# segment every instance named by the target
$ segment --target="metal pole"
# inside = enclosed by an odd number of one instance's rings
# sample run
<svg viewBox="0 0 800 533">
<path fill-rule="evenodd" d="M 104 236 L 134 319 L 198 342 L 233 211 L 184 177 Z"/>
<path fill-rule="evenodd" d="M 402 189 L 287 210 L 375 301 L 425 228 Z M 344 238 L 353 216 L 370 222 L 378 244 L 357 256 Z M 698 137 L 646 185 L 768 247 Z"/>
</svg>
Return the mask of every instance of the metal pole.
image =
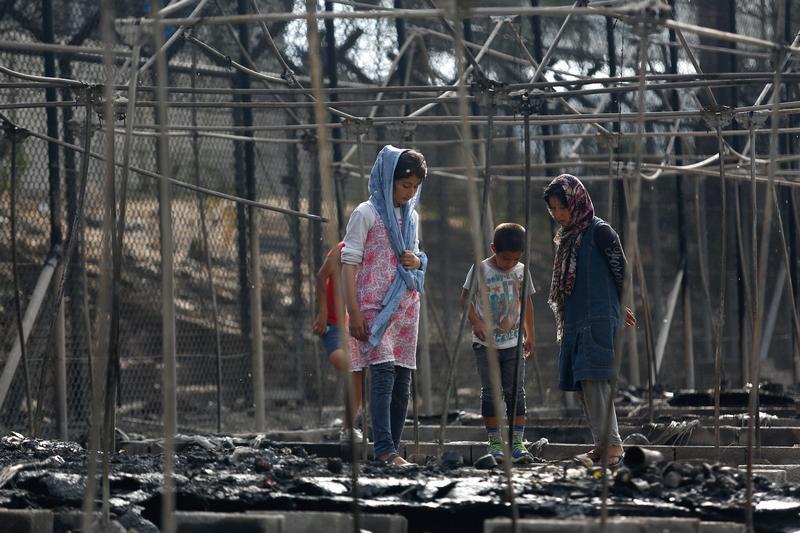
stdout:
<svg viewBox="0 0 800 533">
<path fill-rule="evenodd" d="M 607 199 L 608 204 L 607 217 L 609 224 L 613 224 L 615 179 L 614 181 L 613 173 L 614 151 L 618 149 L 618 136 L 616 141 L 609 136 L 608 143 L 608 155 L 609 161 Z M 616 77 L 617 62 L 616 53 L 616 44 L 614 32 L 615 21 L 610 17 L 605 17 L 607 49 L 607 53 L 609 68 L 609 77 Z M 611 94 L 610 109 L 611 112 L 618 110 L 617 94 Z M 628 374 L 632 374 L 630 368 Z"/>
<path fill-rule="evenodd" d="M 212 318 L 215 336 L 216 376 L 216 429 L 219 434 L 222 430 L 222 357 L 221 336 L 217 298 L 214 280 L 204 198 L 200 192 L 196 192 L 200 222 L 200 227 L 203 243 L 207 285 L 211 301 Z M 201 157 L 198 137 L 196 133 L 192 138 L 193 168 L 195 185 L 200 186 L 200 174 L 201 170 L 200 163 Z M 193 107 L 191 115 L 192 124 L 197 125 L 197 112 Z M 196 66 L 196 53 L 192 53 L 192 64 Z M 191 83 L 193 87 L 196 83 L 196 76 L 191 76 Z"/>
<path fill-rule="evenodd" d="M 679 242 L 679 252 L 678 265 L 684 271 L 681 283 L 683 319 L 683 342 L 685 379 L 684 384 L 687 389 L 693 390 L 696 386 L 692 310 L 692 304 L 688 262 L 688 242 L 689 238 L 687 225 L 685 204 L 688 199 L 684 189 L 685 185 L 684 175 L 677 174 L 676 179 L 676 196 Z M 680 166 L 684 165 L 683 158 L 683 139 L 676 136 L 674 144 L 675 163 Z M 669 53 L 670 58 L 669 67 L 671 74 L 677 74 L 678 68 L 678 51 L 676 47 L 672 46 Z M 677 90 L 672 90 L 670 96 L 672 110 L 679 111 L 681 107 L 681 103 Z M 669 30 L 669 39 L 673 44 L 676 40 L 676 30 Z M 670 0 L 670 6 L 674 14 L 676 0 Z"/>
<path fill-rule="evenodd" d="M 243 205 L 236 205 L 236 213 L 237 241 L 236 239 L 240 299 L 239 303 L 240 323 L 243 338 L 252 340 L 252 304 L 250 300 L 252 295 L 252 284 L 249 278 L 248 257 L 248 245 L 247 240 L 248 234 L 247 211 Z M 240 197 L 247 197 L 248 177 L 246 165 L 245 142 L 234 142 L 234 187 L 236 195 Z M 236 88 L 249 88 L 249 79 L 241 70 L 237 70 L 232 82 Z M 233 109 L 233 122 L 235 126 L 247 127 L 245 123 L 247 115 L 244 108 Z M 248 33 L 246 25 L 240 25 L 238 39 L 241 43 L 248 43 Z M 233 97 L 241 103 L 245 95 L 238 94 Z M 238 0 L 237 5 L 240 12 L 243 8 L 243 0 Z"/>
<path fill-rule="evenodd" d="M 747 258 L 750 254 L 745 245 L 745 239 L 743 223 L 741 190 L 740 183 L 734 183 L 734 192 L 737 256 L 738 299 L 739 315 L 739 361 L 741 369 L 741 386 L 746 387 L 747 380 L 745 370 L 748 365 L 751 342 L 747 336 L 752 333 L 752 322 L 753 304 L 751 282 L 751 269 Z"/>
<path fill-rule="evenodd" d="M 562 6 L 558 7 L 526 8 L 522 7 L 476 7 L 471 9 L 471 16 L 477 18 L 523 16 L 535 15 L 561 17 L 572 14 L 589 15 L 617 15 L 616 11 L 607 8 L 593 7 L 578 7 Z M 322 19 L 330 18 L 339 19 L 374 19 L 404 17 L 410 19 L 427 19 L 449 17 L 447 9 L 411 9 L 395 10 L 385 9 L 342 11 L 331 13 L 318 13 L 317 18 Z M 210 25 L 263 21 L 270 22 L 290 21 L 302 18 L 302 14 L 295 12 L 275 12 L 258 15 L 235 15 L 202 17 L 168 18 L 163 19 L 163 24 L 170 25 L 204 23 Z M 775 47 L 769 41 L 720 32 L 716 32 L 724 34 L 722 38 L 731 39 L 740 39 L 744 42 L 763 47 Z M 116 21 L 119 25 L 142 24 L 150 24 L 152 19 L 130 18 L 120 18 Z M 707 30 L 701 26 L 682 25 L 694 33 L 702 33 Z"/>
<path fill-rule="evenodd" d="M 98 392 L 104 391 L 104 407 L 98 410 L 98 416 L 103 415 L 103 425 L 101 429 L 102 465 L 102 527 L 110 529 L 110 490 L 111 456 L 115 451 L 115 404 L 119 366 L 119 277 L 121 273 L 121 249 L 118 232 L 115 226 L 117 218 L 115 160 L 116 147 L 115 130 L 116 113 L 113 100 L 113 68 L 111 55 L 107 53 L 103 55 L 107 78 L 103 93 L 103 114 L 105 141 L 105 156 L 103 198 L 104 205 L 102 258 L 99 286 L 101 294 L 98 306 L 98 360 L 102 374 L 98 371 L 98 384 L 103 383 L 103 389 L 98 385 Z M 112 41 L 111 19 L 113 3 L 103 2 L 102 28 L 104 47 L 110 50 Z M 122 202 L 119 208 L 123 214 L 126 208 Z M 120 225 L 124 230 L 124 221 L 120 217 Z M 123 194 L 121 202 L 126 201 Z"/>
<path fill-rule="evenodd" d="M 61 182 L 59 168 L 59 151 L 58 146 L 52 143 L 48 143 L 48 168 L 50 192 L 50 213 L 51 247 L 61 245 L 62 241 L 61 220 L 62 211 L 61 204 Z M 53 24 L 53 5 L 52 0 L 42 0 L 42 33 L 43 41 L 47 43 L 55 43 Z M 49 106 L 46 111 L 47 123 L 47 134 L 52 137 L 58 137 L 58 109 Z M 44 52 L 44 76 L 49 77 L 55 77 L 55 60 L 53 52 Z M 52 86 L 45 89 L 46 102 L 58 102 L 56 87 Z"/>
<path fill-rule="evenodd" d="M 54 338 L 55 363 L 54 367 L 55 395 L 54 409 L 56 414 L 56 428 L 58 437 L 64 441 L 68 440 L 68 427 L 66 369 L 65 312 L 63 302 L 60 302 L 56 310 Z M 61 219 L 63 211 L 61 199 L 61 182 L 59 168 L 59 147 L 53 143 L 48 143 L 48 166 L 50 189 L 50 206 L 51 248 L 62 245 Z M 52 0 L 42 0 L 42 24 L 43 42 L 54 43 Z M 58 137 L 58 111 L 55 107 L 46 109 L 48 136 Z M 54 52 L 44 52 L 44 75 L 48 77 L 56 77 Z M 53 102 L 58 100 L 55 87 L 48 87 L 45 91 L 46 101 Z M 56 279 L 60 279 L 65 265 L 60 264 Z"/>
<path fill-rule="evenodd" d="M 415 384 L 418 380 L 418 391 L 421 397 L 422 405 L 422 413 L 427 416 L 433 414 L 432 395 L 432 385 L 430 343 L 430 333 L 429 312 L 428 308 L 429 302 L 428 298 L 422 298 L 420 304 L 420 326 L 419 337 L 418 364 L 419 368 L 414 374 Z M 414 389 L 417 390 L 417 384 Z"/>
<path fill-rule="evenodd" d="M 17 201 L 16 197 L 17 183 L 17 149 L 22 133 L 16 126 L 8 125 L 7 135 L 11 140 L 10 206 L 11 246 L 12 272 L 13 279 L 14 301 L 21 359 L 23 364 L 23 374 L 27 412 L 28 426 L 31 438 L 35 438 L 34 427 L 34 417 L 32 401 L 32 393 L 30 385 L 29 366 L 26 347 L 26 338 L 23 317 L 21 300 L 18 267 L 19 262 L 17 256 L 17 233 L 16 224 L 17 220 L 16 207 Z"/>
<path fill-rule="evenodd" d="M 535 83 L 542 73 L 557 45 L 562 37 L 567 25 L 572 17 L 572 13 L 568 13 L 558 31 L 546 52 L 539 63 L 533 76 L 529 81 L 529 83 Z M 578 0 L 573 4 L 573 8 L 577 7 L 581 0 Z"/>
<path fill-rule="evenodd" d="M 265 429 L 265 387 L 262 318 L 262 286 L 260 245 L 258 219 L 259 212 L 253 208 L 250 208 L 250 269 L 251 295 L 252 369 L 254 413 L 254 430 L 262 433 Z"/>
<path fill-rule="evenodd" d="M 187 27 L 187 24 L 181 24 L 165 43 L 156 48 L 157 51 L 143 64 L 139 70 L 139 74 L 143 73 L 152 66 L 157 59 L 158 55 L 162 53 L 166 54 L 166 52 L 176 41 L 182 37 Z M 199 16 L 208 0 L 200 0 L 191 13 L 189 18 Z M 157 13 L 153 10 L 153 19 L 154 23 L 158 19 L 165 16 L 161 13 Z M 133 63 L 135 69 L 138 61 Z M 165 79 L 165 86 L 167 83 Z"/>
<path fill-rule="evenodd" d="M 326 73 L 328 78 L 328 86 L 335 90 L 338 85 L 337 58 L 334 19 L 326 18 L 324 22 L 325 30 Z M 339 238 L 343 238 L 343 233 L 345 225 L 343 174 L 334 171 L 336 202 Z M 339 142 L 342 137 L 340 129 L 333 129 L 331 133 L 333 142 L 332 147 L 333 163 L 335 167 L 342 159 L 341 146 Z M 324 6 L 325 12 L 333 13 L 333 2 L 325 1 Z M 330 95 L 330 100 L 333 104 L 339 99 L 335 92 Z M 339 122 L 337 117 L 331 113 L 330 122 L 335 123 Z"/>
<path fill-rule="evenodd" d="M 54 337 L 55 365 L 54 370 L 55 386 L 56 434 L 61 441 L 67 441 L 69 437 L 68 432 L 67 391 L 66 358 L 66 345 L 65 334 L 66 330 L 65 321 L 65 304 L 62 300 L 57 309 L 56 316 Z M 60 264 L 56 275 L 57 279 L 61 277 L 62 271 L 65 267 L 63 263 Z"/>
<path fill-rule="evenodd" d="M 720 405 L 722 362 L 722 348 L 725 317 L 725 308 L 727 280 L 727 197 L 726 193 L 727 185 L 725 177 L 724 148 L 721 133 L 723 117 L 717 112 L 715 124 L 718 142 L 720 175 L 721 201 L 721 230 L 720 241 L 721 247 L 720 270 L 720 294 L 718 315 L 716 327 L 715 354 L 714 358 L 715 364 L 714 401 L 715 411 L 715 447 L 719 460 L 720 446 Z"/>
</svg>

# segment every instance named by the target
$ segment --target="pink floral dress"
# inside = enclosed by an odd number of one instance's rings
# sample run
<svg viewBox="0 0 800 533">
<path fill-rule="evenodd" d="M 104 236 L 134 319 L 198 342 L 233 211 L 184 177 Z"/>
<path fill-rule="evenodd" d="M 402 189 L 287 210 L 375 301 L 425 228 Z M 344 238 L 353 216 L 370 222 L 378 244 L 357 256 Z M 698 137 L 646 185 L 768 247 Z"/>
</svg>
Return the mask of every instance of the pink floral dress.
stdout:
<svg viewBox="0 0 800 533">
<path fill-rule="evenodd" d="M 420 304 L 418 292 L 405 289 L 404 296 L 392 317 L 379 344 L 373 348 L 369 343 L 350 338 L 351 358 L 351 369 L 358 370 L 374 364 L 389 362 L 412 369 L 416 369 L 416 351 Z M 357 300 L 368 326 L 372 324 L 373 320 L 380 312 L 383 299 L 397 275 L 398 257 L 393 253 L 387 229 L 378 215 L 374 224 L 368 232 L 364 248 L 363 261 L 359 268 L 356 279 L 357 293 Z"/>
</svg>

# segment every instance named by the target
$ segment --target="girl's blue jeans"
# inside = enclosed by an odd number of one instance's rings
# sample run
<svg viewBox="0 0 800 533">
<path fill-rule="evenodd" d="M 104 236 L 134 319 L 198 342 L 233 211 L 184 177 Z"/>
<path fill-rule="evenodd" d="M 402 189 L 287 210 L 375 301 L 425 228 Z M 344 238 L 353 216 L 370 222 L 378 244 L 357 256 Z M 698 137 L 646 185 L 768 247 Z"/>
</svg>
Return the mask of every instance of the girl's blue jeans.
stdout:
<svg viewBox="0 0 800 533">
<path fill-rule="evenodd" d="M 398 453 L 408 405 L 412 369 L 396 365 L 392 362 L 370 365 L 370 407 L 374 444 L 374 453 L 376 459 L 391 453 Z"/>
</svg>

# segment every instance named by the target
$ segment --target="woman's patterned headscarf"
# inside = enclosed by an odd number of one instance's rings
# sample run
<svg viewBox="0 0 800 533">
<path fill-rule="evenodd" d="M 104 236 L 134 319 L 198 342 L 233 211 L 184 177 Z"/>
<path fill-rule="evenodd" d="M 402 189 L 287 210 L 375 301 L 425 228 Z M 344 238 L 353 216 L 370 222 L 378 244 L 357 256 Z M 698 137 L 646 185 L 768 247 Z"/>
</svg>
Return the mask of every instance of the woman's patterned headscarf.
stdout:
<svg viewBox="0 0 800 533">
<path fill-rule="evenodd" d="M 560 343 L 563 332 L 565 301 L 572 292 L 576 281 L 577 257 L 585 229 L 591 224 L 594 217 L 594 210 L 592 202 L 587 190 L 578 178 L 569 174 L 562 174 L 554 179 L 548 188 L 557 185 L 563 190 L 567 201 L 567 208 L 570 214 L 570 221 L 568 226 L 562 226 L 557 232 L 553 240 L 557 246 L 548 302 L 556 317 L 557 329 L 557 339 Z"/>
</svg>

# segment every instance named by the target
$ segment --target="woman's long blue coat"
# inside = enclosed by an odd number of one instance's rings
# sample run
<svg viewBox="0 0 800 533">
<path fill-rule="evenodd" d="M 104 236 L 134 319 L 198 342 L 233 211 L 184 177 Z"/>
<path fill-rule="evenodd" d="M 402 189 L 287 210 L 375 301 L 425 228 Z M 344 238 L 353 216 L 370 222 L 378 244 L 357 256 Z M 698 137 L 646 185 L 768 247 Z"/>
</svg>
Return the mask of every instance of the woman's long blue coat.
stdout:
<svg viewBox="0 0 800 533">
<path fill-rule="evenodd" d="M 595 216 L 593 221 L 586 229 L 578 252 L 576 280 L 573 290 L 565 302 L 564 326 L 559 357 L 559 385 L 562 390 L 571 391 L 580 390 L 580 380 L 609 380 L 614 374 L 613 361 L 615 333 L 619 324 L 620 308 L 618 292 L 606 259 L 594 242 L 594 231 L 603 221 Z"/>
</svg>

